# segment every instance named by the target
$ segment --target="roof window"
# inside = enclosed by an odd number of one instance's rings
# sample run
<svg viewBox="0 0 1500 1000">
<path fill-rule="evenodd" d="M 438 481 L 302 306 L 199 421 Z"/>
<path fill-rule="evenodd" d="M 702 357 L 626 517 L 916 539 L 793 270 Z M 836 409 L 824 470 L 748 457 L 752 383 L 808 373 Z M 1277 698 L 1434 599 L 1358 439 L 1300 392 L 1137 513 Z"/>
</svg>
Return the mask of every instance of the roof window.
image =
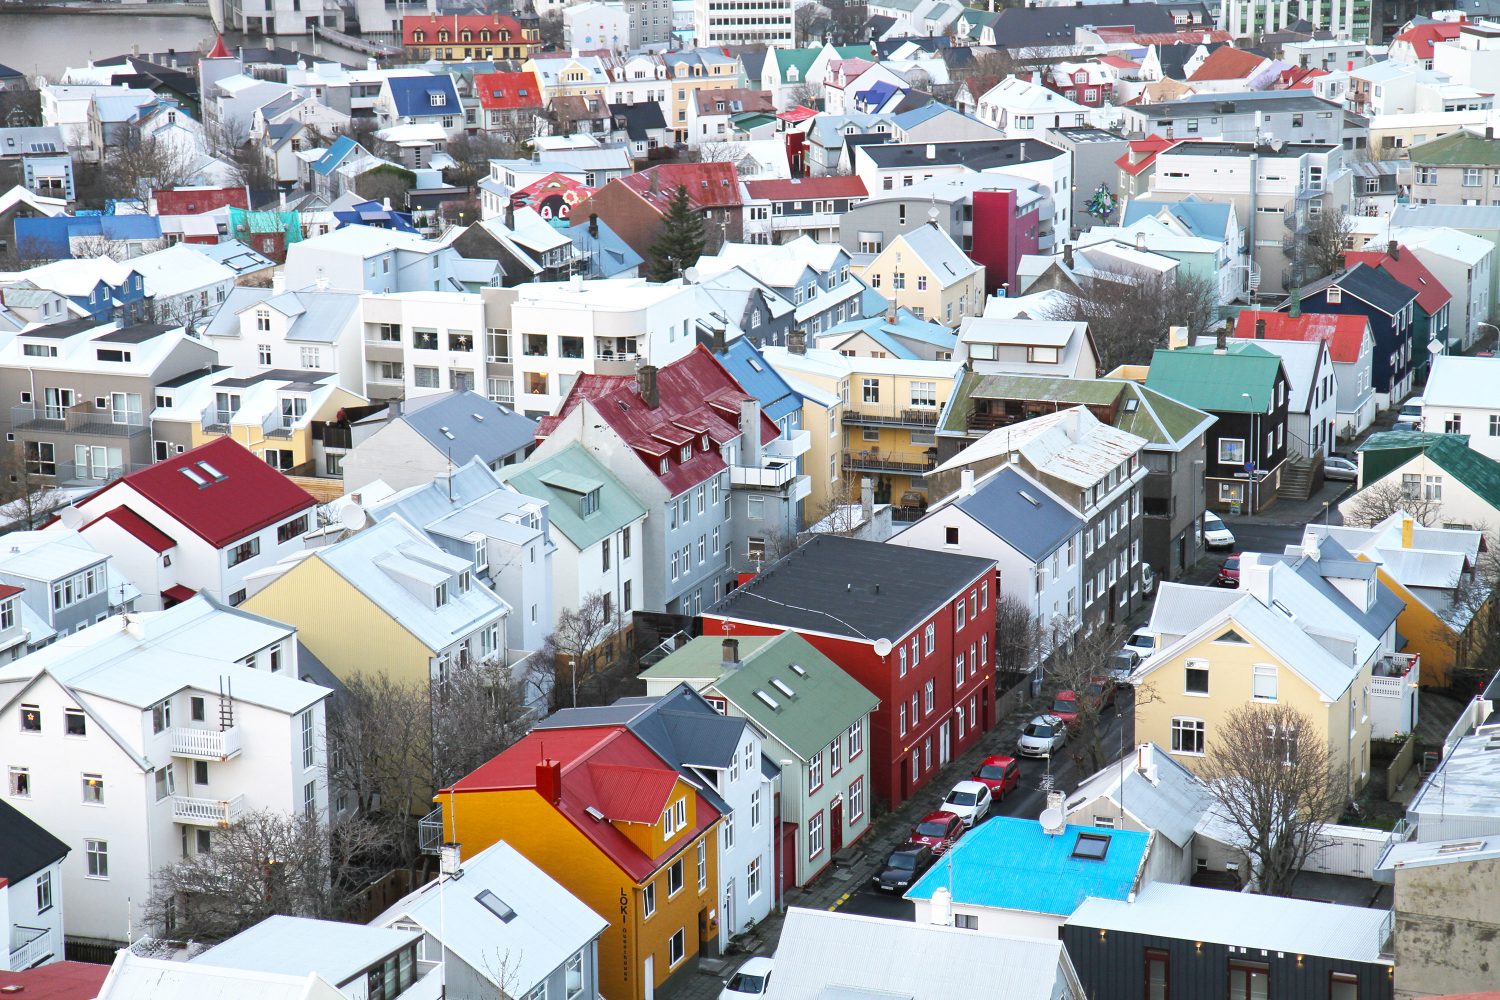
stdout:
<svg viewBox="0 0 1500 1000">
<path fill-rule="evenodd" d="M 475 897 L 475 901 L 501 919 L 502 922 L 509 923 L 516 915 L 516 911 L 497 896 L 487 889 L 482 891 Z"/>
<path fill-rule="evenodd" d="M 1079 833 L 1072 852 L 1071 857 L 1079 859 L 1101 861 L 1105 859 L 1111 839 L 1109 835 L 1094 833 Z"/>
</svg>

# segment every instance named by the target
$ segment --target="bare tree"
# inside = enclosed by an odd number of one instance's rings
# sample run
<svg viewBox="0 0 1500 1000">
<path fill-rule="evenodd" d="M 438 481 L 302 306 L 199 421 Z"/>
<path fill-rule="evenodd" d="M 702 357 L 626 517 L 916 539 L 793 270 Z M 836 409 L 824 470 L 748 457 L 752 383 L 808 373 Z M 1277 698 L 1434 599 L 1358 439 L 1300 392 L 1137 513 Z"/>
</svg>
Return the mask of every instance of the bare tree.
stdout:
<svg viewBox="0 0 1500 1000">
<path fill-rule="evenodd" d="M 466 134 L 458 136 L 448 143 L 447 152 L 458 163 L 457 180 L 460 186 L 470 187 L 489 173 L 489 160 L 497 158 L 515 158 L 521 153 L 522 141 L 513 136 L 480 132 L 472 135 Z"/>
<path fill-rule="evenodd" d="M 827 13 L 816 0 L 809 0 L 794 9 L 793 19 L 795 44 L 801 46 L 820 45 L 823 40 L 821 36 L 814 37 L 813 30 Z"/>
<path fill-rule="evenodd" d="M 1242 706 L 1231 711 L 1225 721 L 1207 734 L 1206 756 L 1199 772 L 1216 801 L 1218 812 L 1240 835 L 1241 845 L 1250 860 L 1253 887 L 1258 893 L 1287 896 L 1298 873 L 1323 845 L 1322 827 L 1339 809 L 1346 794 L 1345 777 L 1338 772 L 1328 744 L 1307 716 L 1286 703 Z"/>
<path fill-rule="evenodd" d="M 805 80 L 795 86 L 788 92 L 787 99 L 788 108 L 800 106 L 815 109 L 823 108 L 824 94 L 824 88 L 820 82 Z"/>
<path fill-rule="evenodd" d="M 1103 747 L 1103 723 L 1113 705 L 1113 685 L 1108 676 L 1109 655 L 1118 645 L 1119 638 L 1117 630 L 1102 627 L 1091 630 L 1076 629 L 1076 623 L 1070 620 L 1053 621 L 1043 629 L 1042 655 L 1046 660 L 1043 674 L 1050 710 L 1065 711 L 1069 717 L 1068 751 L 1082 774 L 1093 774 L 1115 756 L 1114 749 Z"/>
<path fill-rule="evenodd" d="M 1303 279 L 1310 281 L 1341 270 L 1345 265 L 1345 255 L 1351 248 L 1351 239 L 1354 227 L 1352 219 L 1344 209 L 1322 211 L 1312 222 L 1304 234 L 1293 239 L 1300 239 L 1300 246 L 1294 247 L 1294 252 L 1300 251 L 1303 266 Z"/>
<path fill-rule="evenodd" d="M 1064 289 L 1064 298 L 1046 310 L 1043 319 L 1087 322 L 1098 348 L 1102 367 L 1106 372 L 1122 364 L 1148 364 L 1154 348 L 1166 346 L 1168 327 L 1185 324 L 1193 338 L 1208 331 L 1217 317 L 1217 287 L 1210 281 L 1193 273 L 1167 276 L 1120 275 L 1120 281 L 1093 279 L 1077 291 Z"/>
<path fill-rule="evenodd" d="M 533 678 L 539 687 L 550 690 L 551 708 L 577 707 L 580 673 L 586 679 L 600 670 L 604 651 L 600 648 L 615 631 L 618 624 L 608 596 L 602 592 L 595 592 L 585 597 L 578 608 L 566 608 L 559 614 L 555 629 L 546 639 L 543 649 L 537 653 L 533 669 Z"/>
<path fill-rule="evenodd" d="M 28 458 L 23 443 L 15 443 L 0 454 L 0 525 L 12 530 L 27 530 L 39 528 L 69 503 L 66 493 L 55 488 L 55 477 L 42 475 L 43 467 L 40 454 Z"/>
<path fill-rule="evenodd" d="M 1015 595 L 1002 593 L 997 599 L 995 605 L 996 628 L 995 643 L 997 669 L 1002 673 L 1018 675 L 1030 672 L 1039 662 L 1045 645 L 1046 631 L 1026 603 Z"/>
<path fill-rule="evenodd" d="M 1369 528 L 1381 523 L 1397 513 L 1406 513 L 1422 526 L 1433 526 L 1442 511 L 1442 501 L 1429 498 L 1417 491 L 1409 490 L 1401 484 L 1390 479 L 1385 479 L 1369 485 L 1352 496 L 1340 506 L 1344 523 L 1350 526 Z"/>
<path fill-rule="evenodd" d="M 169 189 L 185 185 L 193 178 L 201 158 L 191 142 L 177 141 L 158 135 L 142 133 L 139 128 L 131 127 L 120 144 L 111 149 L 108 157 L 109 175 L 115 197 L 145 197 L 152 189 Z"/>
<path fill-rule="evenodd" d="M 528 708 L 524 680 L 515 677 L 509 667 L 494 661 L 478 661 L 451 669 L 445 681 L 435 687 L 432 696 L 433 719 L 432 748 L 434 786 L 444 787 L 471 772 L 526 735 L 536 714 Z"/>
<path fill-rule="evenodd" d="M 544 50 L 556 52 L 562 50 L 564 46 L 564 22 L 560 12 L 549 10 L 541 15 L 538 21 L 539 35 Z"/>
<path fill-rule="evenodd" d="M 358 819 L 341 819 L 327 825 L 317 818 L 262 810 L 241 817 L 236 823 L 212 832 L 209 851 L 191 854 L 156 871 L 146 908 L 147 923 L 168 937 L 204 941 L 223 940 L 275 914 L 335 919 L 345 916 L 355 898 L 383 868 L 384 836 L 376 826 Z"/>
</svg>

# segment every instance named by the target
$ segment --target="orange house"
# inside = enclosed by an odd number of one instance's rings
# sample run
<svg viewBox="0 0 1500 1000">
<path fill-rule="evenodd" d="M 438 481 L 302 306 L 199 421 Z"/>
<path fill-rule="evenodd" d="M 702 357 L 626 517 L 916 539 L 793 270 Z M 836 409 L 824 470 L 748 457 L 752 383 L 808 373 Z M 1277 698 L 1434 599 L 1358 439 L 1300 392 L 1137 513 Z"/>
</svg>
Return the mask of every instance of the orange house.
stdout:
<svg viewBox="0 0 1500 1000">
<path fill-rule="evenodd" d="M 599 942 L 599 993 L 614 1000 L 648 1000 L 670 975 L 690 967 L 688 960 L 713 943 L 718 932 L 717 836 L 720 814 L 651 749 L 622 725 L 534 732 L 439 794 L 446 840 L 460 844 L 462 857 L 469 857 L 503 839 L 610 923 Z"/>
</svg>

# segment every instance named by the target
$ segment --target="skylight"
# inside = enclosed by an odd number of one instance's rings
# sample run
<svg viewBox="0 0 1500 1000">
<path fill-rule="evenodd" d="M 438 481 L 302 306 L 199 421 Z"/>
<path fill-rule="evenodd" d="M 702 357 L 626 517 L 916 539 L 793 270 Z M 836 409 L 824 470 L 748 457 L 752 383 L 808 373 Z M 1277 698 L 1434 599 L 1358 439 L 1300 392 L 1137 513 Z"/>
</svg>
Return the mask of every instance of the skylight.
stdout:
<svg viewBox="0 0 1500 1000">
<path fill-rule="evenodd" d="M 209 483 L 190 468 L 184 467 L 178 470 L 200 488 L 206 487 Z"/>
<path fill-rule="evenodd" d="M 795 691 L 788 685 L 778 678 L 771 678 L 770 683 L 779 693 L 788 698 L 795 698 Z"/>
<path fill-rule="evenodd" d="M 487 889 L 480 892 L 475 898 L 476 902 L 507 923 L 514 919 L 517 912 L 491 891 Z"/>
<path fill-rule="evenodd" d="M 800 677 L 807 677 L 808 675 L 807 671 L 799 663 L 792 663 L 789 668 Z"/>
<path fill-rule="evenodd" d="M 447 426 L 440 427 L 440 431 L 448 440 L 454 440 L 455 437 Z"/>
<path fill-rule="evenodd" d="M 216 482 L 220 482 L 226 479 L 225 475 L 207 462 L 203 461 L 198 461 L 198 467 Z"/>
<path fill-rule="evenodd" d="M 779 711 L 780 705 L 778 702 L 763 690 L 757 689 L 754 693 L 757 698 L 774 711 Z"/>
<path fill-rule="evenodd" d="M 1079 833 L 1072 854 L 1072 858 L 1101 861 L 1105 859 L 1111 839 L 1109 835 L 1090 833 Z"/>
</svg>

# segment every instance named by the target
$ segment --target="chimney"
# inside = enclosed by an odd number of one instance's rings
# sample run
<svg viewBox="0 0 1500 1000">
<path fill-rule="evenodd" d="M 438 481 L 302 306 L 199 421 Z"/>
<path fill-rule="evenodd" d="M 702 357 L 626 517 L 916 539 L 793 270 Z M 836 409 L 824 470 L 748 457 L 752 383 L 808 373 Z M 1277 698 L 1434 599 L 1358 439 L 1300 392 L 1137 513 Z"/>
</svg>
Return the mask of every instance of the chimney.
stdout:
<svg viewBox="0 0 1500 1000">
<path fill-rule="evenodd" d="M 657 381 L 658 370 L 656 366 L 647 364 L 640 367 L 637 373 L 638 389 L 640 396 L 647 406 L 654 409 L 659 405 L 659 391 Z"/>
<path fill-rule="evenodd" d="M 806 333 L 801 327 L 790 329 L 787 335 L 787 348 L 790 354 L 805 356 L 806 352 Z"/>
<path fill-rule="evenodd" d="M 1289 318 L 1300 318 L 1300 289 L 1293 288 L 1291 292 L 1290 297 L 1290 304 L 1288 312 Z"/>
<path fill-rule="evenodd" d="M 1302 546 L 1302 553 L 1304 557 L 1316 562 L 1320 560 L 1320 537 L 1311 530 L 1306 530 L 1304 536 Z"/>
<path fill-rule="evenodd" d="M 959 495 L 965 497 L 972 495 L 975 487 L 975 475 L 972 467 L 966 467 L 961 470 L 961 479 Z"/>
<path fill-rule="evenodd" d="M 1074 249 L 1072 245 L 1064 245 L 1063 252 L 1063 262 L 1065 267 L 1070 270 L 1074 267 Z"/>
<path fill-rule="evenodd" d="M 898 321 L 898 308 L 896 302 L 893 300 L 888 304 L 885 316 L 887 323 L 894 324 Z"/>
<path fill-rule="evenodd" d="M 1216 344 L 1214 353 L 1218 355 L 1225 355 L 1227 351 L 1226 331 L 1221 328 L 1216 335 Z"/>
<path fill-rule="evenodd" d="M 946 886 L 939 886 L 933 892 L 930 901 L 931 910 L 930 921 L 933 925 L 944 926 L 952 926 L 952 894 Z"/>
<path fill-rule="evenodd" d="M 1494 138 L 1494 130 L 1492 126 L 1487 126 L 1485 129 L 1485 139 L 1490 140 Z"/>
<path fill-rule="evenodd" d="M 737 639 L 731 638 L 725 638 L 722 644 L 722 666 L 726 669 L 738 668 L 741 664 L 739 656 L 739 644 Z"/>
<path fill-rule="evenodd" d="M 287 209 L 286 200 L 286 193 L 283 191 L 278 192 L 278 210 L 284 213 Z"/>
<path fill-rule="evenodd" d="M 1402 534 L 1402 549 L 1413 549 L 1414 541 L 1414 520 L 1412 517 L 1403 515 L 1401 526 Z"/>
<path fill-rule="evenodd" d="M 1139 251 L 1144 251 L 1147 249 L 1146 242 L 1146 236 L 1144 232 L 1136 233 L 1135 244 L 1135 248 Z"/>
<path fill-rule="evenodd" d="M 864 476 L 861 480 L 860 495 L 860 502 L 862 517 L 862 524 L 870 523 L 873 518 L 874 494 L 873 479 Z"/>
<path fill-rule="evenodd" d="M 1255 340 L 1264 340 L 1266 335 L 1266 321 L 1262 317 L 1255 320 Z"/>
<path fill-rule="evenodd" d="M 1136 770 L 1144 778 L 1153 784 L 1157 783 L 1157 764 L 1154 757 L 1154 744 L 1148 742 L 1138 745 Z"/>
<path fill-rule="evenodd" d="M 1393 260 L 1399 260 L 1399 254 L 1400 250 L 1398 242 L 1394 240 L 1390 240 L 1388 243 L 1387 250 L 1388 256 Z"/>
<path fill-rule="evenodd" d="M 273 293 L 279 294 L 285 291 L 285 278 L 284 271 L 279 268 L 273 272 L 271 280 Z"/>
<path fill-rule="evenodd" d="M 1060 834 L 1065 830 L 1066 823 L 1064 807 L 1065 795 L 1059 791 L 1049 791 L 1046 800 L 1046 805 L 1039 818 L 1044 832 L 1050 836 L 1055 836 Z"/>
<path fill-rule="evenodd" d="M 711 345 L 713 353 L 718 354 L 722 354 L 726 349 L 726 329 L 722 323 L 715 323 L 712 328 L 711 333 Z"/>
<path fill-rule="evenodd" d="M 740 453 L 741 466 L 757 469 L 761 464 L 762 450 L 761 429 L 762 421 L 760 400 L 752 398 L 740 401 L 739 428 L 741 434 Z"/>
<path fill-rule="evenodd" d="M 535 783 L 537 793 L 551 804 L 555 805 L 559 802 L 561 793 L 561 763 L 553 759 L 543 759 L 537 762 Z"/>
</svg>

